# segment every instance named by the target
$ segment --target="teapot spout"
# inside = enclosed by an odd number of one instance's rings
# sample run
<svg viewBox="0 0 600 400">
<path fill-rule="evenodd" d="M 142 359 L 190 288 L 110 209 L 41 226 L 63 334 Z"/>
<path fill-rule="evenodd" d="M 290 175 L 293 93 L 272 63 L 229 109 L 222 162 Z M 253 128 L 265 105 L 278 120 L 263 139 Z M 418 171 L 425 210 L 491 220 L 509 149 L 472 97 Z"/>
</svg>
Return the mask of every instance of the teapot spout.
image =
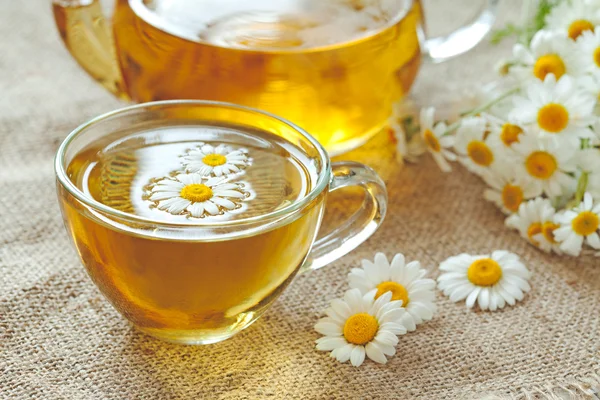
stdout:
<svg viewBox="0 0 600 400">
<path fill-rule="evenodd" d="M 104 87 L 116 96 L 129 101 L 116 56 L 115 46 L 109 22 L 103 12 L 101 0 L 52 0 L 54 18 L 61 37 L 65 45 L 73 57 L 88 74 Z"/>
</svg>

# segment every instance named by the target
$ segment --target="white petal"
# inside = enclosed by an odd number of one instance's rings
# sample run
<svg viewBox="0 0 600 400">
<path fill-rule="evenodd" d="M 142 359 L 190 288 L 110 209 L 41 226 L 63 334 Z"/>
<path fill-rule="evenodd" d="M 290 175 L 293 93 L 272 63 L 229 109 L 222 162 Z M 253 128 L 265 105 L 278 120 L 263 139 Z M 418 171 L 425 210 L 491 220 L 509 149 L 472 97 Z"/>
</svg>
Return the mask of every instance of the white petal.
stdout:
<svg viewBox="0 0 600 400">
<path fill-rule="evenodd" d="M 347 344 L 346 340 L 342 337 L 334 337 L 326 336 L 318 339 L 316 346 L 317 350 L 326 351 L 330 351 L 343 346 Z"/>
<path fill-rule="evenodd" d="M 397 323 L 401 321 L 405 313 L 405 310 L 401 309 L 394 309 L 385 313 L 379 321 L 382 324 L 386 322 L 392 322 Z"/>
<path fill-rule="evenodd" d="M 526 292 L 530 291 L 531 287 L 527 281 L 517 276 L 513 275 L 506 275 L 502 278 L 510 285 L 516 287 L 520 290 L 524 292 Z"/>
<path fill-rule="evenodd" d="M 246 195 L 245 194 L 239 191 L 233 190 L 226 190 L 216 189 L 212 191 L 215 196 L 224 197 L 242 198 Z"/>
<path fill-rule="evenodd" d="M 314 328 L 317 332 L 327 336 L 342 336 L 342 327 L 334 322 L 328 318 L 323 318 L 315 324 Z"/>
<path fill-rule="evenodd" d="M 218 205 L 230 210 L 235 208 L 235 204 L 231 201 L 218 196 L 213 196 L 211 199 L 212 202 Z"/>
<path fill-rule="evenodd" d="M 391 263 L 391 267 L 404 267 L 405 263 L 405 256 L 402 254 L 401 253 L 397 253 L 393 258 Z"/>
<path fill-rule="evenodd" d="M 218 206 L 211 201 L 209 200 L 201 203 L 204 207 L 207 212 L 212 215 L 216 215 L 220 213 Z"/>
<path fill-rule="evenodd" d="M 331 354 L 340 362 L 344 363 L 350 359 L 351 353 L 353 349 L 355 346 L 351 344 L 346 344 L 346 345 L 340 348 L 333 350 Z"/>
<path fill-rule="evenodd" d="M 514 296 L 513 296 L 502 288 L 502 287 L 497 285 L 494 288 L 500 296 L 502 296 L 508 305 L 514 306 L 516 302 Z"/>
<path fill-rule="evenodd" d="M 504 281 L 499 282 L 499 287 L 504 291 L 510 295 L 515 299 L 519 301 L 523 300 L 523 292 L 517 287 L 511 285 Z"/>
<path fill-rule="evenodd" d="M 482 288 L 478 297 L 478 304 L 481 310 L 485 310 L 488 309 L 489 305 L 489 290 L 487 287 L 483 287 L 485 288 Z"/>
<path fill-rule="evenodd" d="M 191 203 L 187 208 L 187 209 L 193 217 L 199 218 L 200 217 L 204 214 L 204 208 L 202 204 L 200 203 Z"/>
<path fill-rule="evenodd" d="M 178 197 L 180 192 L 178 191 L 159 191 L 152 193 L 152 194 L 149 198 L 149 200 L 154 201 L 158 201 L 167 199 L 175 197 Z"/>
<path fill-rule="evenodd" d="M 379 342 L 389 345 L 395 346 L 398 342 L 398 337 L 394 334 L 390 332 L 382 330 L 380 330 L 375 337 L 375 339 Z"/>
<path fill-rule="evenodd" d="M 387 360 L 386 356 L 384 354 L 380 348 L 378 347 L 376 343 L 372 342 L 370 342 L 365 346 L 366 354 L 370 359 L 378 363 L 382 364 L 386 364 Z"/>
<path fill-rule="evenodd" d="M 347 303 L 352 313 L 362 312 L 362 295 L 359 289 L 351 289 L 345 292 L 343 300 Z"/>
<path fill-rule="evenodd" d="M 595 232 L 590 235 L 587 236 L 586 239 L 588 245 L 595 249 L 600 249 L 600 238 L 598 234 L 598 233 Z"/>
<path fill-rule="evenodd" d="M 453 302 L 457 302 L 462 300 L 466 298 L 473 289 L 474 284 L 473 286 L 470 282 L 468 282 L 464 283 L 455 289 L 450 295 L 450 300 Z"/>
<path fill-rule="evenodd" d="M 342 317 L 346 319 L 350 317 L 352 313 L 350 308 L 347 303 L 340 299 L 334 299 L 331 303 L 331 307 Z"/>
<path fill-rule="evenodd" d="M 374 341 L 370 342 L 376 344 L 379 349 L 387 356 L 392 356 L 396 353 L 396 349 L 395 346 L 389 345 L 387 345 L 376 340 L 372 340 Z"/>
<path fill-rule="evenodd" d="M 364 362 L 365 356 L 365 348 L 362 346 L 355 346 L 351 353 L 350 360 L 352 365 L 356 367 L 358 367 Z"/>
<path fill-rule="evenodd" d="M 498 309 L 500 309 L 504 308 L 506 302 L 504 296 L 500 294 L 500 293 L 497 286 L 493 286 L 491 290 L 491 296 L 494 296 L 496 299 Z"/>
<path fill-rule="evenodd" d="M 407 329 L 406 327 L 401 324 L 391 322 L 387 322 L 380 325 L 380 329 L 383 330 L 388 331 L 396 335 L 402 335 L 406 333 Z M 411 316 L 407 313 L 405 315 Z"/>
<path fill-rule="evenodd" d="M 471 308 L 474 306 L 475 302 L 476 301 L 481 290 L 481 287 L 475 287 L 475 288 L 468 296 L 466 300 L 466 304 L 467 308 Z"/>
<path fill-rule="evenodd" d="M 407 330 L 408 331 L 412 332 L 412 331 L 416 330 L 416 322 L 414 318 L 410 313 L 406 312 L 402 318 L 401 320 L 401 324 L 405 327 L 405 334 Z"/>
</svg>

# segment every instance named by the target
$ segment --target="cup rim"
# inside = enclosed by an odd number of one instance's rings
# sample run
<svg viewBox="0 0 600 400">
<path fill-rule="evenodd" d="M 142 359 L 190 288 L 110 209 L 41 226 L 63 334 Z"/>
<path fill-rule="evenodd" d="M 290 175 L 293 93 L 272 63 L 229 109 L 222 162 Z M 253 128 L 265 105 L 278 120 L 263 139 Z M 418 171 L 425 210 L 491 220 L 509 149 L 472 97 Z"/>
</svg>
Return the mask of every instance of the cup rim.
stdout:
<svg viewBox="0 0 600 400">
<path fill-rule="evenodd" d="M 67 192 L 80 202 L 94 210 L 121 220 L 125 220 L 140 223 L 173 228 L 227 227 L 245 225 L 287 216 L 306 207 L 324 190 L 329 183 L 331 175 L 331 163 L 328 153 L 318 141 L 302 128 L 287 120 L 274 114 L 254 108 L 226 102 L 203 100 L 163 100 L 136 104 L 120 108 L 100 115 L 80 125 L 69 133 L 61 143 L 55 156 L 54 163 L 55 174 L 58 181 Z M 173 105 L 216 106 L 255 113 L 274 119 L 286 125 L 304 137 L 316 149 L 323 166 L 319 174 L 316 184 L 303 198 L 283 208 L 261 215 L 229 221 L 182 223 L 151 219 L 117 210 L 102 203 L 87 195 L 74 184 L 68 177 L 64 164 L 66 152 L 72 141 L 90 127 L 101 123 L 107 119 L 136 110 L 151 107 L 173 106 Z"/>
</svg>

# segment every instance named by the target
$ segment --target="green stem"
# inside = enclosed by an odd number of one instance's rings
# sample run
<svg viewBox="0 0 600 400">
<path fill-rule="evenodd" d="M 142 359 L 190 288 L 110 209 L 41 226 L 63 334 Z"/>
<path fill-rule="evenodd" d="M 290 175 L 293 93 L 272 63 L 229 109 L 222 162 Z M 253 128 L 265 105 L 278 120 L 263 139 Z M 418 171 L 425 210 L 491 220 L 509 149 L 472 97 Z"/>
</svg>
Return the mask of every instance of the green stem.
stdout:
<svg viewBox="0 0 600 400">
<path fill-rule="evenodd" d="M 575 197 L 575 204 L 577 205 L 581 203 L 584 197 L 587 188 L 589 175 L 588 172 L 583 172 L 578 181 L 577 189 Z"/>
<path fill-rule="evenodd" d="M 508 97 L 516 93 L 520 90 L 520 87 L 515 87 L 506 92 L 498 97 L 481 106 L 465 112 L 461 113 L 459 117 L 464 118 L 477 115 L 484 111 L 485 111 L 494 105 Z M 450 125 L 446 130 L 441 136 L 445 136 L 450 134 L 456 130 L 460 126 L 461 120 L 459 120 Z"/>
<path fill-rule="evenodd" d="M 520 90 L 520 87 L 515 87 L 506 92 L 498 97 L 481 106 L 465 112 L 461 113 L 460 116 L 464 118 L 465 117 L 473 116 L 485 111 L 494 105 L 508 97 L 516 93 Z"/>
</svg>

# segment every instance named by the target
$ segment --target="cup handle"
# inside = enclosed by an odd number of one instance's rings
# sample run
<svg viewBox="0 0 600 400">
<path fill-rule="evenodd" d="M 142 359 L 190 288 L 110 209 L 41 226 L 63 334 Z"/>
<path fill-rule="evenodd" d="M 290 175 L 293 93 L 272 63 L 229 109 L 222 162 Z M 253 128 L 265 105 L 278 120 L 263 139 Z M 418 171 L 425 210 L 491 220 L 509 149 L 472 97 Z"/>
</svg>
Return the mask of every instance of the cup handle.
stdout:
<svg viewBox="0 0 600 400">
<path fill-rule="evenodd" d="M 486 0 L 480 13 L 471 22 L 466 25 L 461 27 L 447 35 L 427 39 L 424 42 L 423 50 L 424 54 L 429 61 L 435 63 L 440 63 L 470 50 L 478 44 L 490 31 L 495 21 L 499 0 Z"/>
<path fill-rule="evenodd" d="M 300 272 L 319 269 L 351 251 L 372 235 L 383 221 L 387 208 L 387 191 L 384 183 L 374 170 L 360 163 L 345 161 L 332 163 L 332 179 L 329 189 L 329 193 L 347 186 L 357 186 L 364 189 L 366 196 L 360 208 L 348 219 L 332 231 L 315 242 L 307 259 L 301 268 Z"/>
</svg>

